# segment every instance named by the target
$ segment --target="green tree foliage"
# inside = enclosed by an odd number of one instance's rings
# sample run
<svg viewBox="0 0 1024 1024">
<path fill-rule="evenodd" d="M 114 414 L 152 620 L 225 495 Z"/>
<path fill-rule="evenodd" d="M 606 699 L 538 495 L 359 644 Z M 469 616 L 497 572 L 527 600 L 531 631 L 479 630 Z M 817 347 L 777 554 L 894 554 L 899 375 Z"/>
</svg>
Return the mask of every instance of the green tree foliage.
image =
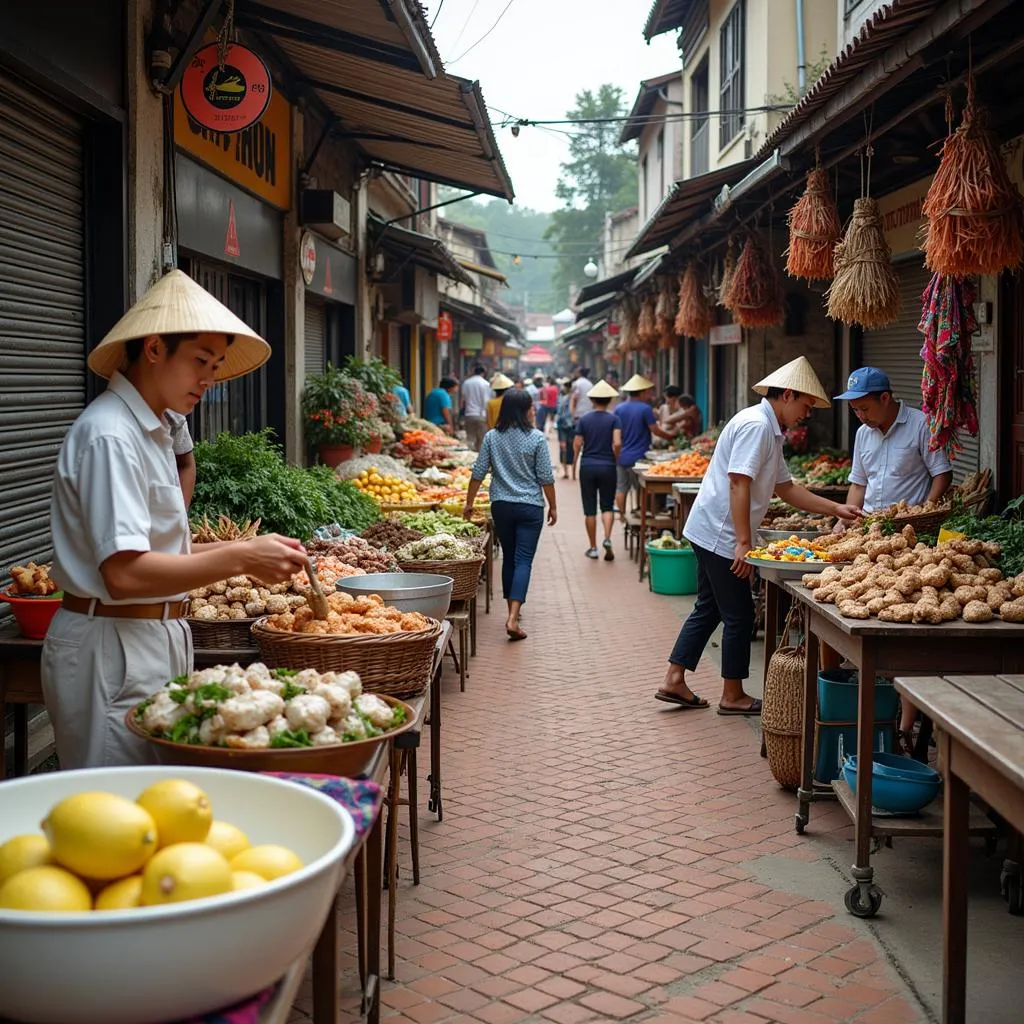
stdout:
<svg viewBox="0 0 1024 1024">
<path fill-rule="evenodd" d="M 621 117 L 627 113 L 624 90 L 605 83 L 595 92 L 586 89 L 576 95 L 576 107 L 565 115 L 571 121 L 598 121 L 573 128 L 569 144 L 569 160 L 562 164 L 556 194 L 563 206 L 552 214 L 552 222 L 547 234 L 559 254 L 554 273 L 554 288 L 568 301 L 570 287 L 582 282 L 582 265 L 590 255 L 599 257 L 603 224 L 606 213 L 634 206 L 637 201 L 637 171 L 635 150 L 632 146 L 619 144 L 622 122 L 601 120 Z M 593 246 L 592 253 L 587 253 L 587 246 Z"/>
</svg>

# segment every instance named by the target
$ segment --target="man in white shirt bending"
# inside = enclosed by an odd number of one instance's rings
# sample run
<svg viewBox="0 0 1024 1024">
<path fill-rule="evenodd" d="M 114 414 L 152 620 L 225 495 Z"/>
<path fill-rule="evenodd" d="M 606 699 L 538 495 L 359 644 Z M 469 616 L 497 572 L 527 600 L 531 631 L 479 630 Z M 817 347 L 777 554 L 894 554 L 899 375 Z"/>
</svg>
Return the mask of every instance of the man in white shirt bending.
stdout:
<svg viewBox="0 0 1024 1024">
<path fill-rule="evenodd" d="M 723 430 L 683 531 L 696 555 L 698 582 L 696 605 L 684 624 L 669 657 L 669 670 L 655 698 L 688 709 L 707 709 L 709 702 L 695 695 L 686 683 L 686 671 L 694 671 L 717 625 L 723 623 L 722 658 L 723 687 L 718 714 L 756 716 L 761 714 L 761 701 L 746 694 L 743 685 L 748 676 L 754 609 L 749 579 L 753 567 L 745 560 L 773 495 L 804 511 L 854 520 L 860 516 L 860 509 L 826 500 L 792 481 L 783 456 L 783 431 L 805 420 L 814 408 L 828 408 L 830 403 L 809 362 L 802 356 L 764 378 L 752 390 L 764 396 L 759 404 L 743 410 L 731 419 Z"/>
<path fill-rule="evenodd" d="M 462 384 L 461 393 L 464 406 L 464 421 L 468 441 L 473 450 L 479 451 L 487 428 L 487 404 L 491 397 L 491 388 L 486 378 L 485 368 L 478 363 L 474 368 L 473 375 Z"/>
</svg>

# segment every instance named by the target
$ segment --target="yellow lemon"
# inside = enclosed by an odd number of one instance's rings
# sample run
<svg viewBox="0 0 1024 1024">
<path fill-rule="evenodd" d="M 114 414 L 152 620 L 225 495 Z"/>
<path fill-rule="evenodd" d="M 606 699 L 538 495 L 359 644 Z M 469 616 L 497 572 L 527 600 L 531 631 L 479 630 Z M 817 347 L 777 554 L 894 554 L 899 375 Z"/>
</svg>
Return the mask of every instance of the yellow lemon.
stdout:
<svg viewBox="0 0 1024 1024">
<path fill-rule="evenodd" d="M 214 820 L 205 839 L 206 844 L 214 849 L 229 861 L 244 850 L 249 848 L 251 844 L 246 834 L 232 824 L 218 820 Z"/>
<path fill-rule="evenodd" d="M 244 851 L 232 859 L 231 866 L 234 871 L 250 871 L 260 875 L 269 882 L 303 868 L 303 862 L 294 852 L 287 848 L 279 845 L 268 844 L 254 847 Z"/>
<path fill-rule="evenodd" d="M 227 860 L 217 851 L 202 843 L 179 843 L 160 850 L 147 864 L 143 874 L 141 901 L 143 905 L 155 905 L 187 901 L 223 894 L 232 890 L 232 872 Z"/>
<path fill-rule="evenodd" d="M 136 908 L 140 906 L 143 880 L 141 875 L 132 875 L 107 886 L 98 893 L 95 900 L 95 911 L 106 911 Z"/>
<path fill-rule="evenodd" d="M 150 859 L 157 847 L 157 828 L 152 816 L 135 802 L 114 794 L 99 792 L 85 792 L 67 798 L 56 805 L 41 826 L 51 845 L 53 860 L 78 875 L 97 880 L 112 880 L 136 873 Z"/>
<path fill-rule="evenodd" d="M 149 813 L 156 823 L 159 849 L 180 842 L 203 842 L 208 834 L 213 818 L 211 803 L 205 793 L 193 783 L 178 779 L 166 779 L 149 786 L 135 801 Z"/>
<path fill-rule="evenodd" d="M 52 860 L 50 845 L 44 836 L 36 834 L 27 834 L 14 837 L 0 845 L 0 885 L 15 874 L 26 869 L 50 864 Z"/>
<path fill-rule="evenodd" d="M 26 869 L 9 878 L 0 888 L 0 909 L 54 912 L 79 912 L 92 910 L 92 897 L 84 883 L 70 872 L 56 866 L 46 865 Z"/>
<path fill-rule="evenodd" d="M 232 876 L 233 890 L 237 891 L 261 887 L 268 884 L 266 879 L 252 871 L 233 871 Z"/>
</svg>

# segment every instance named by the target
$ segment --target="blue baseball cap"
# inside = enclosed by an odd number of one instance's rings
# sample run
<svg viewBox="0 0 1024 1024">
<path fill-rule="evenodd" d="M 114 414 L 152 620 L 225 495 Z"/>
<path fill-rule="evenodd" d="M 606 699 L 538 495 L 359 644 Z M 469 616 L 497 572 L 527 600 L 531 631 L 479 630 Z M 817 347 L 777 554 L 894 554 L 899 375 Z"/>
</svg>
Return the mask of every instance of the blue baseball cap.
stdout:
<svg viewBox="0 0 1024 1024">
<path fill-rule="evenodd" d="M 839 395 L 835 396 L 835 400 L 855 400 L 860 399 L 870 394 L 885 391 L 893 391 L 892 386 L 888 377 L 882 370 L 872 367 L 862 367 L 852 372 L 847 381 L 847 391 Z"/>
</svg>

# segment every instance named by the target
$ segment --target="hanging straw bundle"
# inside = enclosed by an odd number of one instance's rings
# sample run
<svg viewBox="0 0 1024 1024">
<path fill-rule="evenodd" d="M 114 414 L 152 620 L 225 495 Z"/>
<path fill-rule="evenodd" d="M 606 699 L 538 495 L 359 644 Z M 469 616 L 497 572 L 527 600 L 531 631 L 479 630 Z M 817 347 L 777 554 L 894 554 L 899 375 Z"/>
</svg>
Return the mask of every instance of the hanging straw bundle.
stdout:
<svg viewBox="0 0 1024 1024">
<path fill-rule="evenodd" d="M 706 276 L 702 267 L 697 262 L 690 262 L 680 280 L 678 306 L 674 324 L 675 332 L 680 335 L 696 338 L 702 338 L 707 336 L 713 323 L 713 314 L 708 302 L 706 290 Z"/>
<path fill-rule="evenodd" d="M 667 276 L 661 279 L 655 311 L 657 331 L 660 339 L 664 340 L 668 336 L 674 336 L 674 314 L 676 304 L 672 279 Z"/>
<path fill-rule="evenodd" d="M 736 322 L 743 327 L 773 326 L 782 323 L 784 316 L 784 294 L 781 280 L 772 259 L 755 234 L 751 233 L 747 238 L 731 276 L 723 304 L 731 311 Z"/>
<path fill-rule="evenodd" d="M 877 329 L 893 323 L 898 317 L 900 306 L 899 281 L 890 261 L 891 250 L 885 239 L 882 220 L 877 201 L 867 196 L 855 200 L 853 214 L 844 238 L 836 245 L 834 255 L 835 277 L 826 294 L 828 316 L 849 324 L 856 323 L 867 329 Z"/>
<path fill-rule="evenodd" d="M 827 172 L 822 167 L 816 167 L 808 173 L 806 189 L 788 214 L 789 240 L 786 269 L 790 276 L 812 280 L 829 280 L 834 275 L 833 251 L 842 234 L 838 212 L 834 199 L 829 193 Z"/>
<path fill-rule="evenodd" d="M 735 240 L 730 236 L 728 243 L 727 253 L 724 260 L 721 279 L 718 288 L 718 303 L 731 311 L 728 298 L 735 267 L 736 258 L 735 253 Z"/>
<path fill-rule="evenodd" d="M 960 125 L 944 142 L 939 165 L 922 207 L 927 222 L 923 247 L 928 268 L 942 275 L 997 274 L 1003 270 L 1017 268 L 1024 256 L 1024 215 L 1021 193 L 1010 178 L 1001 155 L 997 139 L 987 126 L 988 117 L 984 109 L 975 103 L 974 82 L 970 78 L 966 104 Z M 947 101 L 947 120 L 952 121 L 951 101 Z"/>
<path fill-rule="evenodd" d="M 621 306 L 621 331 L 620 350 L 628 352 L 639 348 L 638 329 L 639 308 L 633 296 L 627 295 L 624 299 Z"/>
<path fill-rule="evenodd" d="M 648 293 L 642 301 L 639 315 L 637 331 L 638 338 L 642 347 L 649 347 L 656 344 L 659 338 L 656 321 L 656 296 L 652 293 Z"/>
</svg>

